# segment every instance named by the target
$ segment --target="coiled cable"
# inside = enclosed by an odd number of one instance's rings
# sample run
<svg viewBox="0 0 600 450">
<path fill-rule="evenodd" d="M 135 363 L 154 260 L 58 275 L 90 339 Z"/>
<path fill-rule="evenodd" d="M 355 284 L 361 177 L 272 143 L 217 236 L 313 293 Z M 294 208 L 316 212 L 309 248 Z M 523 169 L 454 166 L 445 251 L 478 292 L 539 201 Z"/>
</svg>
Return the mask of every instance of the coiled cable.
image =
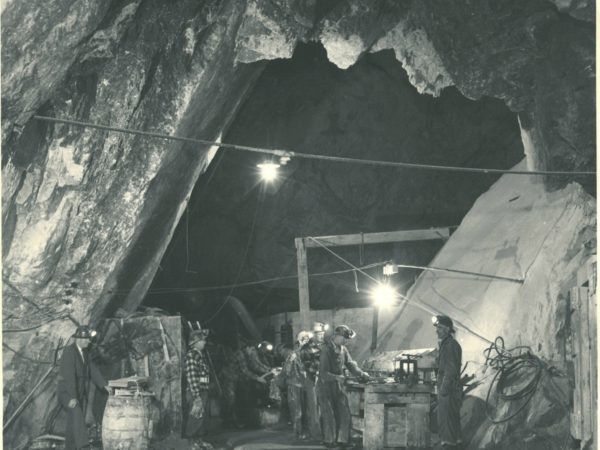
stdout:
<svg viewBox="0 0 600 450">
<path fill-rule="evenodd" d="M 532 353 L 530 347 L 524 346 L 519 346 L 509 349 L 505 348 L 504 339 L 499 336 L 484 352 L 487 365 L 498 370 L 491 383 L 486 398 L 486 413 L 490 421 L 495 424 L 507 422 L 519 414 L 531 400 L 535 393 L 543 376 L 546 365 L 543 361 Z M 490 399 L 494 386 L 498 398 L 506 402 L 521 401 L 520 406 L 511 414 L 502 418 L 493 417 L 490 407 Z M 518 372 L 525 373 L 534 372 L 529 381 L 521 388 L 514 391 L 510 389 Z"/>
</svg>

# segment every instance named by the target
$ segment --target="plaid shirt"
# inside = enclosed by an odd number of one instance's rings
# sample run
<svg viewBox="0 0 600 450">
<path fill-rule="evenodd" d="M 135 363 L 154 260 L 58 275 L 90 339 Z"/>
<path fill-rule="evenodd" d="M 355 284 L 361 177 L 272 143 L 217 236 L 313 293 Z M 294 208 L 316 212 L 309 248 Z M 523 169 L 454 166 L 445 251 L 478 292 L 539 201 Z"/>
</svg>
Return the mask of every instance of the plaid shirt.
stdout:
<svg viewBox="0 0 600 450">
<path fill-rule="evenodd" d="M 186 353 L 185 371 L 187 382 L 193 397 L 196 398 L 201 396 L 202 392 L 209 390 L 209 368 L 205 361 L 203 354 L 197 350 L 191 349 Z"/>
</svg>

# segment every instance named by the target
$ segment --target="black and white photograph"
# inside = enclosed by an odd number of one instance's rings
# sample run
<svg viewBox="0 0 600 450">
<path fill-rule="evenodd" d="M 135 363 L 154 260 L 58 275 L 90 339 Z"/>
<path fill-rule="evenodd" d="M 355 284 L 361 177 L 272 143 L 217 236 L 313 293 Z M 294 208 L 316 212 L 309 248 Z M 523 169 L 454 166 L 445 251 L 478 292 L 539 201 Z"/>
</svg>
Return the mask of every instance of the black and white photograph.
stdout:
<svg viewBox="0 0 600 450">
<path fill-rule="evenodd" d="M 15 450 L 598 450 L 597 218 L 596 5 L 595 0 L 0 0 L 2 189 L 2 448 Z"/>
</svg>

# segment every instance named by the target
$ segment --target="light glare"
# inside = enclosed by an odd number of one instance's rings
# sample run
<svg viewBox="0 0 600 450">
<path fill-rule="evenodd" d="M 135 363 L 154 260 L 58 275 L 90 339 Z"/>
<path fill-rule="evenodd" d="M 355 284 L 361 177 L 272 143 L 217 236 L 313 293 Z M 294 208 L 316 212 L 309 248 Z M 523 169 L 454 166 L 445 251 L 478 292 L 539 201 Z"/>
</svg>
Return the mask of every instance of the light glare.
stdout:
<svg viewBox="0 0 600 450">
<path fill-rule="evenodd" d="M 279 164 L 269 162 L 267 163 L 258 164 L 257 167 L 259 168 L 262 179 L 268 182 L 274 181 L 277 177 L 278 173 Z"/>
<path fill-rule="evenodd" d="M 372 298 L 375 304 L 375 305 L 383 307 L 390 306 L 394 304 L 398 296 L 397 292 L 390 286 L 386 284 L 380 284 L 372 290 Z"/>
</svg>

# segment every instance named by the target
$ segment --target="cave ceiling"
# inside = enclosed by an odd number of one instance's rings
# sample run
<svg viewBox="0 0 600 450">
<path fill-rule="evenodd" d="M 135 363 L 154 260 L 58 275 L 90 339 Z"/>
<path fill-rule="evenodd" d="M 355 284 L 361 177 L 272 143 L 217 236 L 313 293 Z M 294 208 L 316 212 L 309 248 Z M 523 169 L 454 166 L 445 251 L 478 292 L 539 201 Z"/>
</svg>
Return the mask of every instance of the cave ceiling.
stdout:
<svg viewBox="0 0 600 450">
<path fill-rule="evenodd" d="M 3 319 L 5 344 L 36 359 L 49 359 L 56 339 L 70 335 L 74 321 L 96 323 L 118 307 L 133 311 L 142 303 L 156 276 L 155 287 L 166 286 L 163 272 L 182 285 L 192 282 L 177 262 L 167 264 L 169 243 L 181 260 L 182 218 L 188 217 L 194 228 L 187 234 L 191 257 L 186 269 L 207 271 L 192 281 L 201 285 L 249 279 L 272 275 L 274 265 L 284 269 L 292 258 L 290 236 L 354 232 L 440 224 L 455 225 L 479 194 L 492 181 L 429 175 L 420 179 L 390 169 L 388 179 L 366 169 L 293 160 L 284 168 L 287 176 L 269 190 L 251 186 L 249 178 L 222 179 L 228 173 L 247 174 L 257 161 L 245 154 L 177 142 L 42 122 L 32 116 L 45 115 L 210 140 L 219 139 L 254 145 L 289 146 L 292 150 L 462 165 L 508 167 L 524 152 L 529 170 L 594 170 L 595 158 L 595 2 L 586 0 L 336 1 L 266 0 L 235 1 L 88 0 L 2 1 L 2 141 Z M 14 381 L 35 378 L 30 366 L 9 351 L 3 353 L 5 389 L 15 389 L 9 412 L 32 386 Z M 549 191 L 577 181 L 592 192 L 595 182 L 567 176 L 543 179 Z M 36 432 L 40 417 L 20 420 L 10 439 Z M 269 242 L 269 246 L 248 245 L 249 219 L 256 216 L 254 242 Z M 207 238 L 220 231 L 219 242 L 230 240 L 219 250 L 205 246 Z M 219 270 L 202 258 L 202 251 L 225 267 Z M 246 252 L 249 260 L 238 270 L 241 252 Z M 203 197 L 201 186 L 214 176 Z"/>
</svg>

